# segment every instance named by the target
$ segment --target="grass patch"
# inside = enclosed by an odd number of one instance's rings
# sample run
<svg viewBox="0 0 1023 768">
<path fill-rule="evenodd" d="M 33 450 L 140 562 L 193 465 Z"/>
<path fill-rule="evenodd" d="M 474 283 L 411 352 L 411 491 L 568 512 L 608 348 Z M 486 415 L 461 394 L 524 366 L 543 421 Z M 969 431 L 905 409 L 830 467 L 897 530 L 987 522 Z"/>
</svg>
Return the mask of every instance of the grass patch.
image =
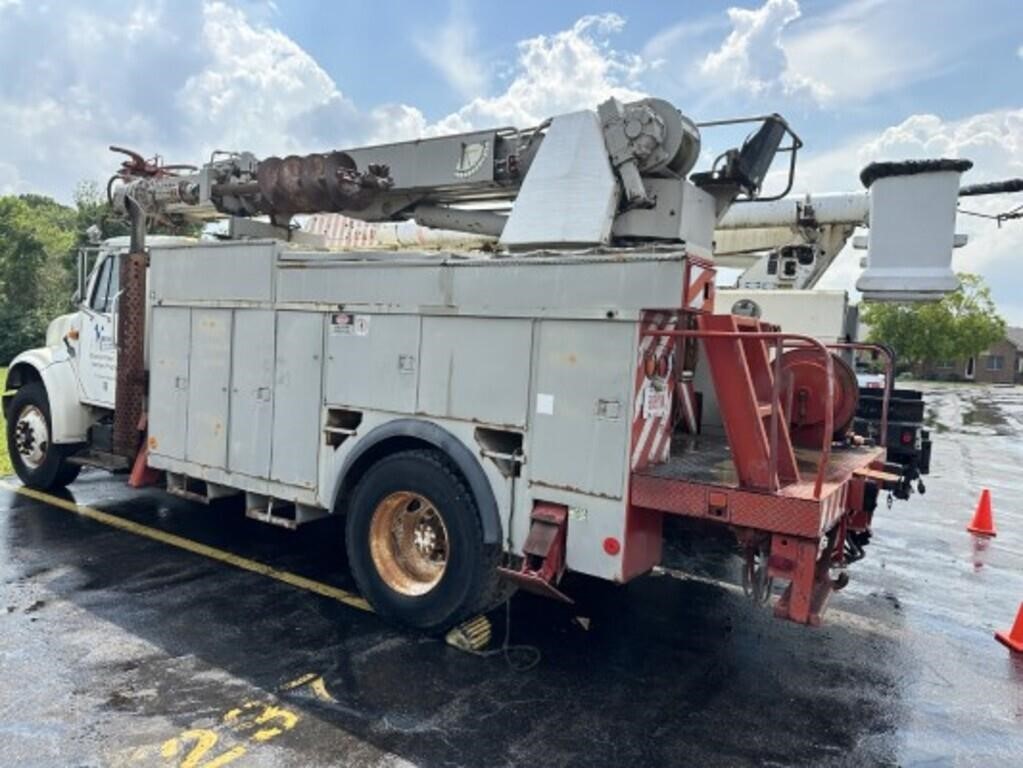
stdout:
<svg viewBox="0 0 1023 768">
<path fill-rule="evenodd" d="M 11 464 L 7 449 L 6 432 L 6 425 L 3 419 L 0 417 L 0 423 L 3 423 L 4 429 L 3 435 L 0 435 L 0 476 L 6 476 L 13 473 L 13 468 Z M 0 382 L 3 382 L 3 388 L 0 392 L 6 391 L 6 387 L 7 367 L 0 367 Z"/>
</svg>

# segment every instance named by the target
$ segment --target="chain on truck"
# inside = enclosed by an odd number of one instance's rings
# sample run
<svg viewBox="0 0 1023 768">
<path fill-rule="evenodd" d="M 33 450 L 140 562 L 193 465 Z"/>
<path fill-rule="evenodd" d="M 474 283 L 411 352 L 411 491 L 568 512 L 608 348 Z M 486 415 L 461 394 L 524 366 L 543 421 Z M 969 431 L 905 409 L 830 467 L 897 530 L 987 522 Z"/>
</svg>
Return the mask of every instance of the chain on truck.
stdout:
<svg viewBox="0 0 1023 768">
<path fill-rule="evenodd" d="M 714 231 L 732 205 L 756 206 L 781 197 L 761 195 L 762 180 L 780 156 L 791 188 L 800 140 L 780 115 L 697 124 L 659 98 L 624 104 L 611 98 L 596 109 L 558 115 L 529 130 L 501 129 L 286 158 L 217 152 L 200 168 L 162 165 L 131 153 L 109 186 L 112 201 L 133 222 L 130 240 L 103 245 L 93 270 L 81 269 L 81 308 L 51 324 L 45 348 L 27 351 L 12 361 L 4 400 L 11 457 L 22 481 L 38 489 L 69 484 L 89 464 L 127 473 L 131 486 L 163 483 L 168 492 L 201 501 L 241 496 L 248 517 L 292 529 L 328 515 L 345 515 L 347 558 L 360 590 L 380 614 L 407 626 L 436 632 L 496 603 L 514 586 L 563 600 L 566 570 L 624 584 L 661 563 L 665 519 L 681 515 L 700 530 L 726 529 L 735 536 L 751 595 L 767 600 L 774 580 L 788 583 L 774 605 L 776 616 L 816 625 L 832 590 L 844 584 L 844 565 L 863 550 L 880 493 L 904 485 L 903 466 L 887 461 L 884 428 L 873 441 L 852 433 L 857 391 L 838 358 L 844 348 L 715 306 Z M 956 287 L 950 266 L 960 162 L 919 169 L 891 169 L 874 180 L 871 216 L 876 228 L 892 205 L 927 247 L 891 250 L 872 238 L 866 280 L 876 298 L 930 298 Z M 407 220 L 496 239 L 489 251 L 383 253 L 320 250 L 291 225 L 295 216 L 328 210 L 372 222 Z M 226 217 L 231 237 L 220 241 L 185 241 L 145 236 L 153 221 Z M 746 140 L 696 172 L 703 132 L 743 121 L 756 126 Z"/>
</svg>

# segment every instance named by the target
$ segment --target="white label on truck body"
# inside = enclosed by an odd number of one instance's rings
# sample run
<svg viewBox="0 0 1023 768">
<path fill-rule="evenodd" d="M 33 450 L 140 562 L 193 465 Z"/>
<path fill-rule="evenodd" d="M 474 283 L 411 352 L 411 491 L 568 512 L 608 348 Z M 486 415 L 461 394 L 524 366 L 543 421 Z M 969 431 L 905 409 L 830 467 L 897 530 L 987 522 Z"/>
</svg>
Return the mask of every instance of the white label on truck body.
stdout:
<svg viewBox="0 0 1023 768">
<path fill-rule="evenodd" d="M 537 393 L 536 410 L 537 414 L 546 415 L 553 415 L 554 411 L 554 394 Z"/>
<path fill-rule="evenodd" d="M 645 419 L 655 418 L 665 416 L 667 412 L 667 394 L 665 390 L 657 389 L 649 384 L 645 389 L 643 405 L 643 414 Z"/>
</svg>

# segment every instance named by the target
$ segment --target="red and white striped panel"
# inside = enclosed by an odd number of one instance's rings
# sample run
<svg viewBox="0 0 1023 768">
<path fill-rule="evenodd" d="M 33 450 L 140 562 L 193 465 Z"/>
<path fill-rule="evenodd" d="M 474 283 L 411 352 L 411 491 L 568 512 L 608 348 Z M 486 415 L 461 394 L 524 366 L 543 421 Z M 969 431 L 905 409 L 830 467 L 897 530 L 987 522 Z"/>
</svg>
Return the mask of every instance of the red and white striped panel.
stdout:
<svg viewBox="0 0 1023 768">
<path fill-rule="evenodd" d="M 631 470 L 637 470 L 653 463 L 661 463 L 667 460 L 669 454 L 673 424 L 674 371 L 675 361 L 675 338 L 644 336 L 640 339 L 635 381 L 632 431 Z M 660 371 L 654 374 L 658 391 L 663 392 L 665 400 L 659 412 L 647 418 L 644 406 L 647 389 L 656 385 L 646 374 L 646 363 L 651 356 Z M 673 330 L 678 326 L 679 312 L 644 312 L 641 317 L 641 327 L 646 330 Z M 663 360 L 667 364 L 658 367 L 657 362 Z"/>
<path fill-rule="evenodd" d="M 683 299 L 683 307 L 694 311 L 713 312 L 716 270 L 711 262 L 690 255 L 687 260 L 687 276 Z"/>
</svg>

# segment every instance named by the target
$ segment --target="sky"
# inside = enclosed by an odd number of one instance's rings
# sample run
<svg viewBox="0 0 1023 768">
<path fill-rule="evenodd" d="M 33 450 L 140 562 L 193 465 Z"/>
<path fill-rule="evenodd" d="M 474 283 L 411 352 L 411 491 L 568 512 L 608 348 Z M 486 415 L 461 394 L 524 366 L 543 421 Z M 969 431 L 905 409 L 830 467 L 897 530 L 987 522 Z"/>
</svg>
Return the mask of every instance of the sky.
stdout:
<svg viewBox="0 0 1023 768">
<path fill-rule="evenodd" d="M 250 150 L 260 155 L 318 151 L 469 129 L 509 125 L 525 127 L 562 112 L 594 107 L 610 95 L 631 99 L 646 93 L 667 99 L 696 120 L 776 112 L 783 114 L 807 143 L 798 168 L 795 192 L 857 191 L 859 170 L 873 160 L 947 156 L 974 160 L 964 184 L 1023 176 L 1023 3 L 1019 0 L 798 0 L 599 2 L 517 0 L 513 5 L 469 0 L 426 2 L 311 0 L 149 0 L 143 4 L 101 0 L 0 0 L 0 194 L 37 192 L 68 203 L 82 180 L 105 181 L 119 161 L 106 148 L 115 143 L 175 162 L 200 163 L 215 149 Z M 1023 326 L 1023 220 L 1003 224 L 960 215 L 958 228 L 971 242 L 956 252 L 955 268 L 984 274 L 1006 319 Z M 850 288 L 857 276 L 859 252 L 842 254 L 824 278 L 824 287 Z M 992 214 L 1023 202 L 1023 195 L 972 200 L 968 209 Z M 704 135 L 705 155 L 725 149 L 730 137 Z"/>
</svg>

